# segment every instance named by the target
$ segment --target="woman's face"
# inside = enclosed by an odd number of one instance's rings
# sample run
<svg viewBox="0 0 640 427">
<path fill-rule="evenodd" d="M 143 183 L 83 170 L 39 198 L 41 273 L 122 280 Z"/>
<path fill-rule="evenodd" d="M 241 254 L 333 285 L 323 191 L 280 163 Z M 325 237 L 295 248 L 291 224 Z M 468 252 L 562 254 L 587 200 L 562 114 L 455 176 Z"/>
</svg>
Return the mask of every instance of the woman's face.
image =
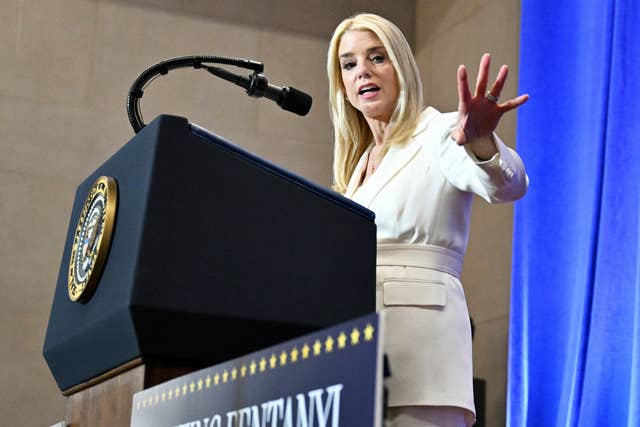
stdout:
<svg viewBox="0 0 640 427">
<path fill-rule="evenodd" d="M 377 120 L 388 123 L 395 107 L 399 93 L 399 87 L 395 70 L 382 43 L 376 35 L 370 31 L 351 30 L 343 33 L 338 49 L 338 53 L 343 85 L 349 102 L 367 118 Z"/>
</svg>

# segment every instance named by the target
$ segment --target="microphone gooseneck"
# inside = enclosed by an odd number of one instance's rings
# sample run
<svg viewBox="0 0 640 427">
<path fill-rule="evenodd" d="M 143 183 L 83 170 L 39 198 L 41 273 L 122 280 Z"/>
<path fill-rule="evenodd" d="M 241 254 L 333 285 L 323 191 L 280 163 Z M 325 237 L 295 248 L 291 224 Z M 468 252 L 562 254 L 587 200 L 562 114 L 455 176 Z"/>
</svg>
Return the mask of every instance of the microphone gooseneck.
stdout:
<svg viewBox="0 0 640 427">
<path fill-rule="evenodd" d="M 280 87 L 270 84 L 262 73 L 265 66 L 260 62 L 238 58 L 231 58 L 215 56 L 185 56 L 166 60 L 148 67 L 135 81 L 130 88 L 127 98 L 127 115 L 136 134 L 145 126 L 140 109 L 139 103 L 146 87 L 156 76 L 167 74 L 171 69 L 183 68 L 205 69 L 210 73 L 245 88 L 248 95 L 258 98 L 265 97 L 277 103 L 283 109 L 304 116 L 309 112 L 312 104 L 312 96 L 292 87 Z M 252 70 L 253 74 L 247 77 L 235 74 L 218 67 L 205 64 L 210 63 L 230 65 Z"/>
</svg>

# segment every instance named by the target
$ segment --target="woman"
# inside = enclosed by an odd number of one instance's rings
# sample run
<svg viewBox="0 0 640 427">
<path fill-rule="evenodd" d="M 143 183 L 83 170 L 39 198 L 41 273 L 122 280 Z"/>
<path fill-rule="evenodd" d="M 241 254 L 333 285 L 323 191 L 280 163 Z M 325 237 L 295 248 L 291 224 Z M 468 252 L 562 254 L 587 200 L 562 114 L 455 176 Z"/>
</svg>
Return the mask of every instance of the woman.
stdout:
<svg viewBox="0 0 640 427">
<path fill-rule="evenodd" d="M 370 14 L 360 14 L 341 22 L 333 34 L 328 53 L 328 68 L 331 110 L 335 136 L 334 173 L 335 190 L 376 212 L 378 242 L 376 293 L 377 309 L 385 312 L 385 350 L 389 357 L 392 375 L 387 384 L 389 390 L 387 416 L 388 426 L 471 426 L 475 418 L 472 385 L 472 367 L 470 323 L 463 290 L 459 278 L 468 236 L 473 193 L 491 202 L 513 201 L 523 196 L 529 182 L 520 158 L 493 133 L 502 114 L 523 104 L 529 97 L 524 95 L 500 104 L 498 100 L 507 76 L 507 66 L 502 67 L 493 86 L 487 91 L 490 56 L 486 53 L 481 60 L 475 94 L 470 93 L 465 66 L 460 66 L 457 73 L 459 104 L 457 113 L 442 114 L 430 107 L 423 111 L 421 83 L 416 63 L 406 40 L 398 28 L 386 19 Z"/>
</svg>

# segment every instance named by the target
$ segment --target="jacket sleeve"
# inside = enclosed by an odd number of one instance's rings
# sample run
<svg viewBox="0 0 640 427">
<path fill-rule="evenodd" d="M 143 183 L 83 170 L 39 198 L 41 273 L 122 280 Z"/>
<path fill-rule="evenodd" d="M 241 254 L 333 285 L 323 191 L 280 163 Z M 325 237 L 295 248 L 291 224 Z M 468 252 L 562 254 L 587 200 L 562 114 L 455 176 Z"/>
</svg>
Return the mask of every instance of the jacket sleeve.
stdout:
<svg viewBox="0 0 640 427">
<path fill-rule="evenodd" d="M 467 146 L 458 146 L 451 136 L 457 113 L 450 113 L 442 116 L 443 121 L 440 125 L 442 126 L 439 157 L 439 162 L 442 172 L 449 183 L 460 190 L 474 193 L 491 203 L 515 201 L 520 198 L 526 193 L 529 181 L 523 162 L 516 152 L 505 145 L 494 132 L 493 137 L 498 152 L 489 160 L 479 161 Z"/>
</svg>

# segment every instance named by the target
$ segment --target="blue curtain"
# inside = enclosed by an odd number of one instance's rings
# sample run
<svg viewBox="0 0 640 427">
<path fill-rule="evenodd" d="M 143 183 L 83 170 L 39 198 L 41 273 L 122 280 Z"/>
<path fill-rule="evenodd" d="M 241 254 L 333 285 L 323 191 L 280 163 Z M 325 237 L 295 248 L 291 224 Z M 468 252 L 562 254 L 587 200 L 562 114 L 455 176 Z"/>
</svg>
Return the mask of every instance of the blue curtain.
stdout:
<svg viewBox="0 0 640 427">
<path fill-rule="evenodd" d="M 520 92 L 531 94 L 531 101 L 519 109 L 517 143 L 530 177 L 530 189 L 525 198 L 516 205 L 509 351 L 508 426 L 640 426 L 640 0 L 590 0 L 574 1 L 522 0 Z"/>
</svg>

